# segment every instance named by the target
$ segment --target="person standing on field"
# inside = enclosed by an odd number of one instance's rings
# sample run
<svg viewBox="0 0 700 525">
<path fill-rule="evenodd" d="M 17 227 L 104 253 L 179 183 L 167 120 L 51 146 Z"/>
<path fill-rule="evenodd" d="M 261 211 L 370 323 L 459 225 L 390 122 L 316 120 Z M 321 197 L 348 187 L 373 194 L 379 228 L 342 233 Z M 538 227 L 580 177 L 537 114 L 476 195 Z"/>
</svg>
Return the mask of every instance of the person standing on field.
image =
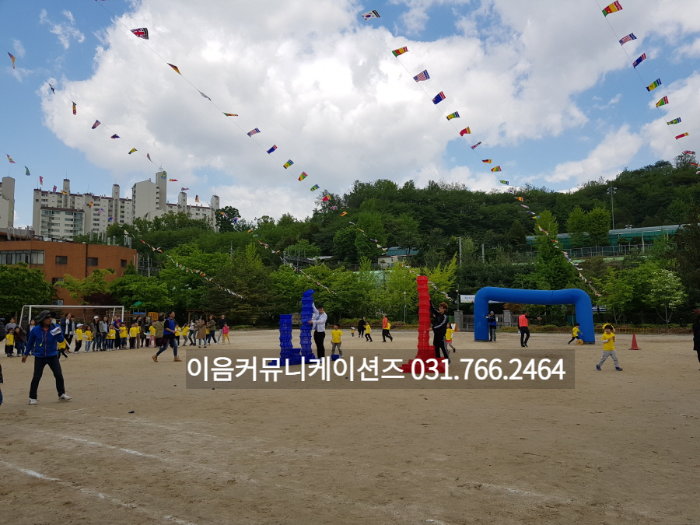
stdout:
<svg viewBox="0 0 700 525">
<path fill-rule="evenodd" d="M 60 326 L 53 324 L 52 312 L 44 310 L 37 316 L 36 325 L 30 332 L 27 346 L 22 357 L 22 363 L 25 363 L 30 352 L 34 354 L 34 372 L 30 388 L 29 405 L 36 405 L 38 388 L 43 372 L 44 367 L 48 365 L 54 374 L 59 400 L 67 401 L 72 398 L 66 394 L 62 372 L 58 354 L 58 343 L 66 341 Z"/>
<path fill-rule="evenodd" d="M 521 340 L 521 347 L 528 347 L 527 343 L 530 337 L 529 320 L 532 320 L 536 318 L 528 316 L 528 311 L 526 310 L 518 317 L 518 327 L 520 332 Z M 541 320 L 541 317 L 537 317 L 536 320 Z"/>
<path fill-rule="evenodd" d="M 440 352 L 442 351 L 444 358 L 450 362 L 450 358 L 445 346 L 445 340 L 448 323 L 448 317 L 446 313 L 448 308 L 447 303 L 443 302 L 439 304 L 437 309 L 430 303 L 430 313 L 434 316 L 432 329 L 434 337 L 433 340 L 433 344 L 435 351 L 436 359 L 440 359 Z"/>
<path fill-rule="evenodd" d="M 393 338 L 390 333 L 390 324 L 386 314 L 383 315 L 382 324 L 382 333 L 383 341 L 381 342 L 386 342 L 386 338 L 388 337 L 389 338 L 391 342 L 393 342 Z"/>
<path fill-rule="evenodd" d="M 365 328 L 367 324 L 367 323 L 364 317 L 362 317 L 359 321 L 357 326 L 358 332 L 358 338 L 362 338 L 365 332 Z"/>
<path fill-rule="evenodd" d="M 163 323 L 163 335 L 161 339 L 161 348 L 152 358 L 154 362 L 158 362 L 157 357 L 166 350 L 169 345 L 173 347 L 174 361 L 177 362 L 183 361 L 177 356 L 178 346 L 175 337 L 176 326 L 175 317 L 175 312 L 171 311 L 168 318 Z"/>
<path fill-rule="evenodd" d="M 317 308 L 312 302 L 313 314 L 313 319 L 307 322 L 313 325 L 314 335 L 313 335 L 317 350 L 317 356 L 320 360 L 325 357 L 325 348 L 324 344 L 327 315 L 324 311 L 324 307 L 320 304 Z"/>
</svg>

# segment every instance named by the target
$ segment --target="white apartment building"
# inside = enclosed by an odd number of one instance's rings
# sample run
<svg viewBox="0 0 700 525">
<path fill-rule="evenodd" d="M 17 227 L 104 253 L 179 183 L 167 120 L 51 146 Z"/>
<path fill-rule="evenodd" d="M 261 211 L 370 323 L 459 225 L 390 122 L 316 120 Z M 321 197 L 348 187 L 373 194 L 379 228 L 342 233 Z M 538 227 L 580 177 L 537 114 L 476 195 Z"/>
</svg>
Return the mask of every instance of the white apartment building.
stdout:
<svg viewBox="0 0 700 525">
<path fill-rule="evenodd" d="M 14 208 L 15 202 L 14 198 L 15 188 L 15 180 L 11 177 L 2 177 L 0 184 L 0 229 L 12 228 L 14 225 Z"/>
<path fill-rule="evenodd" d="M 112 186 L 111 196 L 71 193 L 69 179 L 64 179 L 62 189 L 54 191 L 34 190 L 33 209 L 33 230 L 40 236 L 72 240 L 74 236 L 93 233 L 98 234 L 106 232 L 108 226 L 114 224 L 132 224 L 135 217 L 151 220 L 156 217 L 170 211 L 186 213 L 193 218 L 206 218 L 215 226 L 215 213 L 219 206 L 219 198 L 212 195 L 211 206 L 187 205 L 187 194 L 180 192 L 177 204 L 167 204 L 167 173 L 162 171 L 155 175 L 156 183 L 149 180 L 138 182 L 132 188 L 132 195 L 130 199 L 120 197 L 120 187 L 117 183 Z"/>
</svg>

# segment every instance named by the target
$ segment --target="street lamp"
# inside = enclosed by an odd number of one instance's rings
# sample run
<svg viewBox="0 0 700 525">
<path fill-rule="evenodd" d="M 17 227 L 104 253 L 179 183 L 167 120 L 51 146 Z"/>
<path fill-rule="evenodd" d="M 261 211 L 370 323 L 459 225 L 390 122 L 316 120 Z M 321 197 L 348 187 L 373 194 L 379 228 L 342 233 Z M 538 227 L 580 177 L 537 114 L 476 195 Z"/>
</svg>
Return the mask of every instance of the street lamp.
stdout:
<svg viewBox="0 0 700 525">
<path fill-rule="evenodd" d="M 607 192 L 610 196 L 611 200 L 611 206 L 612 224 L 612 228 L 610 229 L 615 229 L 614 212 L 614 207 L 613 196 L 618 188 L 610 186 L 612 187 L 608 188 Z"/>
<path fill-rule="evenodd" d="M 404 326 L 406 323 L 407 310 L 406 301 L 406 291 L 403 292 L 404 298 Z"/>
</svg>

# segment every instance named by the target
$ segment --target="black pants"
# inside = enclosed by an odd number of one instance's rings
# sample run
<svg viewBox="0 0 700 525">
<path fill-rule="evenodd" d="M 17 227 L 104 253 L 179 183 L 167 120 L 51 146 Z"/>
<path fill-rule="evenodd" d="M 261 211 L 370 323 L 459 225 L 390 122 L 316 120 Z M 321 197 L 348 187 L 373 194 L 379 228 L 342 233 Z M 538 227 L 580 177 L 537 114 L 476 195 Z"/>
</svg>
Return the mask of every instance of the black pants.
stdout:
<svg viewBox="0 0 700 525">
<path fill-rule="evenodd" d="M 358 337 L 361 338 L 362 338 L 365 333 L 365 329 L 363 328 L 358 328 Z"/>
<path fill-rule="evenodd" d="M 387 336 L 393 343 L 393 338 L 390 333 L 389 329 L 383 329 L 382 332 L 383 342 L 387 342 L 386 341 Z"/>
<path fill-rule="evenodd" d="M 698 352 L 697 350 L 698 358 L 699 363 L 700 361 L 700 349 Z"/>
<path fill-rule="evenodd" d="M 65 393 L 64 380 L 61 367 L 59 361 L 59 356 L 57 356 L 41 358 L 42 357 L 35 357 L 34 366 L 34 372 L 30 388 L 29 398 L 33 399 L 37 399 L 37 392 L 39 384 L 43 374 L 44 367 L 48 365 L 53 373 L 56 381 L 56 386 L 59 397 Z"/>
<path fill-rule="evenodd" d="M 70 346 L 72 342 L 73 338 L 73 335 L 65 335 L 65 340 L 67 348 L 68 349 L 70 350 Z"/>
<path fill-rule="evenodd" d="M 314 331 L 313 338 L 317 348 L 317 356 L 319 359 L 325 357 L 325 345 L 324 347 L 325 332 Z"/>
<path fill-rule="evenodd" d="M 489 341 L 493 341 L 492 342 L 496 341 L 496 333 L 497 327 L 495 326 L 489 326 Z"/>
<path fill-rule="evenodd" d="M 365 337 L 366 341 L 371 342 L 373 342 L 371 335 L 371 333 L 365 333 Z"/>
<path fill-rule="evenodd" d="M 527 346 L 527 343 L 530 337 L 530 334 L 529 327 L 520 327 L 519 330 L 520 330 L 521 340 L 521 346 L 523 347 Z"/>
<path fill-rule="evenodd" d="M 445 332 L 439 332 L 441 333 L 434 332 L 433 345 L 435 350 L 436 358 L 438 359 L 441 357 L 440 352 L 441 350 L 445 359 L 449 359 L 448 353 L 445 347 Z"/>
</svg>

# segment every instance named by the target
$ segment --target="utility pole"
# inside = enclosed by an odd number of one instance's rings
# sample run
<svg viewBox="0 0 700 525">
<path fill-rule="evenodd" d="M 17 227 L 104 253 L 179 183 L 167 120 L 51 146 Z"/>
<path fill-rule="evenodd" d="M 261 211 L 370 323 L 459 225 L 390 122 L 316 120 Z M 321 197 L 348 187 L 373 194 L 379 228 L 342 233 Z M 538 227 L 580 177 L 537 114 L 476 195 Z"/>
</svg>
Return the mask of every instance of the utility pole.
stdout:
<svg viewBox="0 0 700 525">
<path fill-rule="evenodd" d="M 485 263 L 485 245 L 486 244 L 482 243 L 482 263 Z"/>
<path fill-rule="evenodd" d="M 614 212 L 614 204 L 613 195 L 615 194 L 615 190 L 618 188 L 610 186 L 612 187 L 608 188 L 607 193 L 609 193 L 611 200 L 611 208 L 612 228 L 610 229 L 615 229 Z"/>
<path fill-rule="evenodd" d="M 459 263 L 461 267 L 462 265 L 462 239 L 463 238 L 459 237 Z"/>
</svg>

